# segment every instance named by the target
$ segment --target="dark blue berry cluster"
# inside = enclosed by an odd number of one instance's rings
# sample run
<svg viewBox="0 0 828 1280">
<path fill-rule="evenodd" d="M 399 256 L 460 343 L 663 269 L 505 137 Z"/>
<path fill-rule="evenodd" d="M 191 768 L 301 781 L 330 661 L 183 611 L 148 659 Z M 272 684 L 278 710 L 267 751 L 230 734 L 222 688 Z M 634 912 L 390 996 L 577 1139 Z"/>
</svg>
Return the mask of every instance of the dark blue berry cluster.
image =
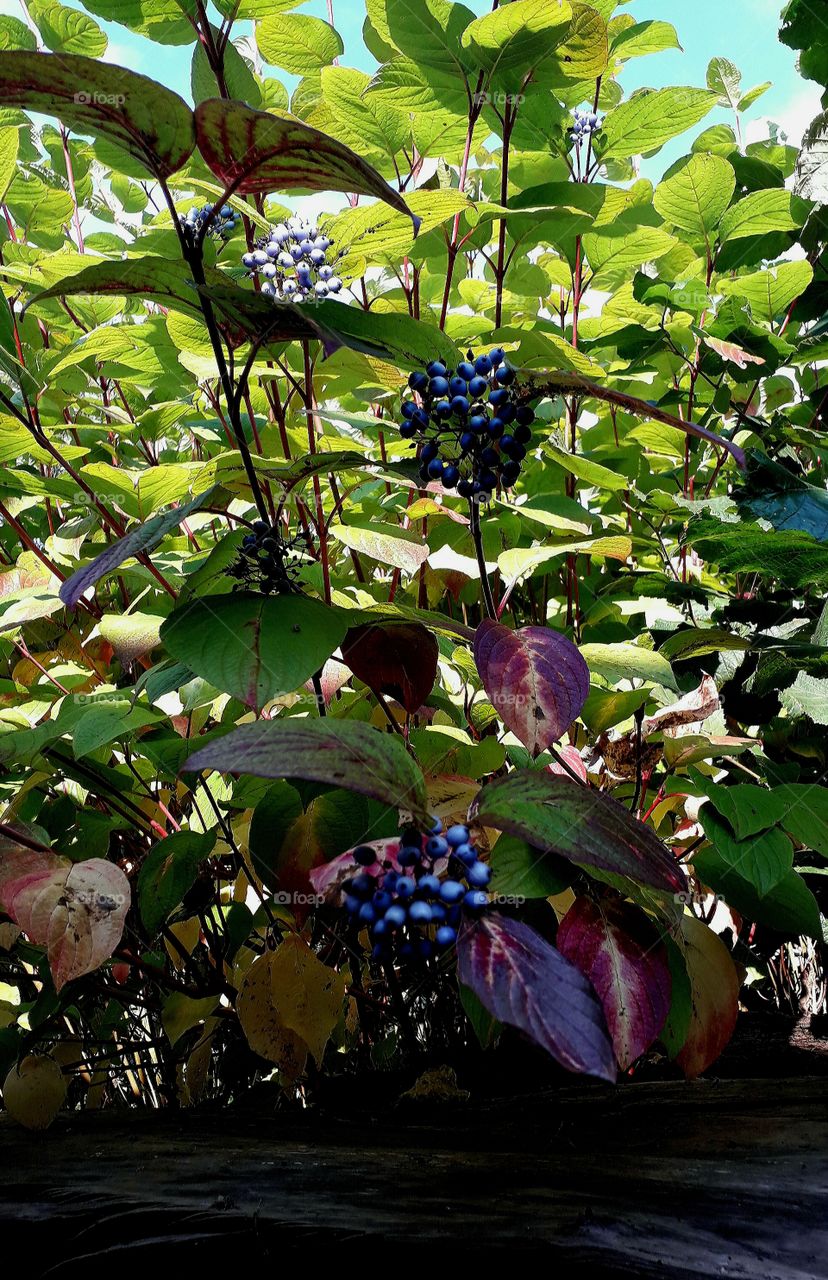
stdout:
<svg viewBox="0 0 828 1280">
<path fill-rule="evenodd" d="M 438 819 L 427 835 L 414 828 L 404 831 L 395 860 L 379 861 L 376 851 L 368 845 L 356 848 L 353 859 L 363 870 L 343 884 L 345 910 L 358 926 L 368 927 L 374 960 L 428 958 L 435 952 L 450 948 L 456 941 L 463 911 L 474 913 L 482 910 L 490 900 L 486 890 L 492 875 L 491 866 L 479 860 L 467 826 L 459 823 L 445 830 Z"/>
<path fill-rule="evenodd" d="M 576 145 L 587 139 L 600 128 L 600 118 L 594 111 L 575 109 L 574 114 L 574 120 L 571 130 L 571 136 Z"/>
<path fill-rule="evenodd" d="M 245 587 L 255 588 L 267 595 L 282 594 L 301 591 L 297 580 L 298 568 L 297 551 L 306 549 L 306 541 L 303 534 L 286 541 L 280 526 L 272 526 L 265 521 L 259 520 L 253 524 L 251 533 L 247 534 L 242 541 L 240 558 L 228 570 L 229 575 L 241 581 Z"/>
<path fill-rule="evenodd" d="M 240 215 L 235 212 L 230 205 L 224 205 L 212 219 L 209 226 L 209 233 L 222 241 L 226 241 L 236 228 L 240 221 Z M 200 208 L 193 206 L 188 212 L 184 220 L 183 227 L 185 234 L 193 241 L 199 236 L 204 225 L 213 213 L 214 206 L 208 204 Z"/>
<path fill-rule="evenodd" d="M 261 291 L 264 296 L 283 301 L 303 302 L 310 298 L 323 298 L 340 292 L 343 286 L 329 259 L 329 253 L 333 242 L 313 224 L 300 217 L 291 217 L 287 222 L 274 226 L 268 235 L 257 241 L 254 250 L 243 255 L 242 262 L 252 276 L 258 275 L 262 277 Z"/>
<path fill-rule="evenodd" d="M 487 499 L 498 485 L 509 488 L 518 480 L 531 436 L 531 425 L 536 417 L 531 407 L 518 401 L 514 386 L 516 373 L 506 362 L 502 348 L 475 357 L 471 350 L 455 370 L 438 360 L 411 374 L 407 383 L 414 397 L 402 400 L 399 434 L 419 448 L 420 475 L 423 480 L 439 480 L 446 490 L 456 490 L 462 497 Z"/>
</svg>

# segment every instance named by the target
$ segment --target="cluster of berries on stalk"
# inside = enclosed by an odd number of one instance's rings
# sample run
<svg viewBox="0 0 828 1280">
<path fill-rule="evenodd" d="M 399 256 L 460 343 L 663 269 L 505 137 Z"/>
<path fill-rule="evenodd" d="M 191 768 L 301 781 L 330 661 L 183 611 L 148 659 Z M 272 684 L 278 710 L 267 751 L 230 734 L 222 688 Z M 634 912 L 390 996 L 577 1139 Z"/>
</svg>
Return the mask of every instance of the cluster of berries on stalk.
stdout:
<svg viewBox="0 0 828 1280">
<path fill-rule="evenodd" d="M 251 276 L 262 276 L 261 292 L 264 296 L 281 301 L 302 302 L 309 299 L 320 299 L 340 292 L 343 285 L 328 257 L 333 243 L 316 225 L 296 215 L 272 228 L 268 234 L 257 241 L 254 250 L 243 255 L 242 261 Z"/>
<path fill-rule="evenodd" d="M 479 859 L 466 824 L 453 825 L 444 831 L 442 821 L 437 820 L 426 835 L 412 827 L 403 833 L 395 860 L 380 861 L 375 850 L 367 845 L 354 849 L 354 860 L 363 870 L 343 884 L 345 910 L 358 927 L 367 927 L 372 943 L 372 957 L 377 960 L 425 959 L 455 944 L 463 912 L 478 913 L 489 903 L 487 889 L 492 873 L 491 867 Z"/>
<path fill-rule="evenodd" d="M 183 227 L 185 234 L 194 242 L 201 232 L 204 225 L 210 217 L 209 233 L 224 242 L 229 238 L 240 222 L 240 215 L 234 211 L 230 205 L 223 205 L 214 216 L 214 206 L 208 204 L 200 208 L 195 206 L 191 207 L 185 216 Z"/>
<path fill-rule="evenodd" d="M 252 531 L 243 538 L 239 560 L 229 568 L 228 573 L 248 587 L 254 587 L 266 595 L 296 593 L 301 590 L 298 580 L 298 551 L 306 549 L 306 538 L 302 533 L 289 540 L 285 539 L 281 527 L 259 520 L 253 524 Z"/>
<path fill-rule="evenodd" d="M 601 123 L 599 115 L 591 110 L 583 110 L 575 109 L 574 114 L 574 121 L 570 131 L 573 140 L 578 146 L 583 141 L 589 139 L 600 127 Z"/>
<path fill-rule="evenodd" d="M 520 402 L 514 387 L 516 372 L 506 363 L 502 348 L 475 357 L 471 350 L 454 371 L 437 359 L 409 376 L 408 385 L 415 398 L 403 399 L 399 434 L 419 449 L 420 476 L 423 481 L 433 480 L 469 499 L 488 499 L 497 485 L 508 488 L 517 482 L 531 437 L 535 413 L 529 405 Z"/>
</svg>

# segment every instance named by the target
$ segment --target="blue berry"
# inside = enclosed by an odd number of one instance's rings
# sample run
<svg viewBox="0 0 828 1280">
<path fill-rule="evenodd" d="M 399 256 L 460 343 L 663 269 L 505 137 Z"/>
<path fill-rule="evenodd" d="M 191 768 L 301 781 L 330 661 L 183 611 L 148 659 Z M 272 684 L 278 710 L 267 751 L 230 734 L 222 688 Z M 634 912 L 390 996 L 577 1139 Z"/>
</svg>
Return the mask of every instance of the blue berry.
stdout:
<svg viewBox="0 0 828 1280">
<path fill-rule="evenodd" d="M 434 397 L 443 397 L 449 392 L 449 381 L 443 376 L 436 376 L 431 379 L 429 386 L 429 393 Z"/>
<path fill-rule="evenodd" d="M 401 866 L 414 866 L 420 859 L 420 851 L 409 847 L 400 849 L 397 860 Z"/>
<path fill-rule="evenodd" d="M 401 898 L 405 899 L 412 896 L 416 887 L 416 882 L 410 877 L 403 876 L 398 879 L 396 886 L 397 895 Z"/>
<path fill-rule="evenodd" d="M 466 866 L 472 866 L 477 860 L 477 852 L 470 843 L 464 843 L 454 848 L 453 852 L 455 857 Z"/>
<path fill-rule="evenodd" d="M 486 378 L 479 376 L 474 376 L 468 384 L 468 390 L 470 395 L 476 397 L 482 396 L 486 392 L 488 385 Z"/>
<path fill-rule="evenodd" d="M 445 838 L 441 835 L 437 835 L 432 837 L 427 841 L 426 850 L 430 857 L 435 858 L 446 856 L 449 851 L 449 845 Z"/>
<path fill-rule="evenodd" d="M 349 915 L 356 915 L 363 904 L 359 899 L 351 895 L 347 895 L 345 899 L 345 908 Z"/>
<path fill-rule="evenodd" d="M 517 406 L 516 411 L 516 420 L 522 426 L 530 426 L 535 420 L 535 411 L 530 405 L 522 404 Z"/>
<path fill-rule="evenodd" d="M 489 356 L 482 354 L 475 360 L 474 365 L 476 372 L 480 375 L 486 375 L 490 373 L 492 369 L 492 362 Z"/>
<path fill-rule="evenodd" d="M 410 374 L 408 384 L 411 389 L 417 392 L 425 391 L 428 387 L 429 383 L 429 377 L 423 372 L 417 371 Z"/>
<path fill-rule="evenodd" d="M 438 446 L 434 441 L 428 440 L 422 445 L 420 455 L 421 462 L 428 463 L 437 457 L 439 451 Z"/>
<path fill-rule="evenodd" d="M 465 395 L 467 391 L 467 385 L 468 385 L 464 379 L 457 376 L 454 376 L 450 379 L 449 386 L 452 395 Z"/>
<path fill-rule="evenodd" d="M 440 926 L 436 933 L 436 941 L 438 946 L 443 947 L 448 947 L 452 945 L 456 942 L 457 936 L 456 929 L 447 924 Z"/>
<path fill-rule="evenodd" d="M 431 378 L 438 377 L 442 377 L 446 375 L 447 369 L 444 363 L 438 360 L 436 360 L 429 363 L 426 367 L 426 372 Z"/>
<path fill-rule="evenodd" d="M 352 879 L 349 886 L 351 893 L 359 897 L 366 897 L 373 891 L 374 885 L 374 878 L 364 873 L 362 873 Z"/>
<path fill-rule="evenodd" d="M 468 413 L 470 407 L 470 403 L 467 397 L 462 395 L 458 395 L 453 397 L 450 403 L 451 407 L 453 413 L 464 416 Z"/>
<path fill-rule="evenodd" d="M 504 423 L 511 424 L 515 419 L 516 413 L 515 406 L 510 403 L 505 403 L 498 411 L 498 415 Z"/>
<path fill-rule="evenodd" d="M 514 429 L 512 434 L 519 444 L 526 444 L 531 440 L 532 436 L 531 428 L 528 426 L 519 424 Z"/>
<path fill-rule="evenodd" d="M 444 468 L 441 478 L 444 487 L 450 489 L 455 488 L 460 478 L 460 473 L 458 468 L 455 464 L 450 464 Z"/>
<path fill-rule="evenodd" d="M 497 368 L 503 362 L 505 354 L 502 348 L 498 347 L 489 352 L 489 360 L 493 368 Z"/>
<path fill-rule="evenodd" d="M 463 478 L 458 482 L 457 489 L 459 495 L 465 498 L 471 498 L 474 493 L 474 484 L 470 479 Z"/>
<path fill-rule="evenodd" d="M 488 431 L 493 439 L 498 439 L 503 433 L 505 425 L 502 419 L 498 415 L 489 421 Z"/>
<path fill-rule="evenodd" d="M 440 479 L 443 473 L 444 465 L 443 461 L 438 456 L 430 461 L 427 468 L 429 477 L 434 480 Z"/>
<path fill-rule="evenodd" d="M 489 424 L 489 419 L 485 416 L 481 414 L 470 417 L 468 424 L 470 430 L 478 433 L 486 430 Z"/>
<path fill-rule="evenodd" d="M 502 483 L 508 487 L 514 484 L 519 477 L 521 469 L 518 461 L 509 461 L 503 464 L 501 471 L 501 477 Z"/>
<path fill-rule="evenodd" d="M 372 904 L 366 902 L 361 905 L 358 914 L 359 921 L 366 924 L 372 923 L 376 919 L 376 914 Z"/>
<path fill-rule="evenodd" d="M 474 365 L 467 361 L 459 363 L 457 370 L 457 374 L 467 382 L 470 382 L 475 376 L 475 370 Z"/>
<path fill-rule="evenodd" d="M 408 915 L 412 924 L 427 924 L 431 922 L 432 916 L 431 906 L 427 903 L 422 901 L 415 901 L 409 906 Z"/>
<path fill-rule="evenodd" d="M 468 827 L 464 824 L 455 824 L 449 828 L 446 832 L 445 838 L 450 845 L 456 847 L 465 844 L 469 838 L 469 832 Z"/>
<path fill-rule="evenodd" d="M 447 417 L 451 416 L 452 410 L 450 402 L 447 400 L 440 400 L 433 405 L 432 412 L 437 417 Z"/>
<path fill-rule="evenodd" d="M 388 926 L 385 919 L 379 919 L 374 924 L 371 931 L 372 937 L 377 938 L 382 937 L 388 933 Z"/>
<path fill-rule="evenodd" d="M 447 917 L 447 912 L 446 907 L 439 901 L 431 902 L 431 922 L 434 924 L 440 924 L 446 921 Z"/>
<path fill-rule="evenodd" d="M 406 909 L 399 905 L 393 905 L 387 911 L 384 918 L 388 928 L 392 929 L 401 927 L 405 924 L 407 916 Z"/>
<path fill-rule="evenodd" d="M 475 443 L 475 437 L 473 433 L 467 431 L 461 434 L 459 443 L 463 451 L 467 451 L 473 447 Z"/>
<path fill-rule="evenodd" d="M 468 869 L 466 877 L 470 886 L 474 888 L 483 888 L 490 883 L 492 875 L 492 868 L 488 865 L 479 861 L 475 861 Z"/>
<path fill-rule="evenodd" d="M 516 375 L 515 371 L 509 366 L 505 364 L 500 364 L 495 371 L 495 375 L 499 384 L 503 387 L 509 386 L 515 379 Z"/>
<path fill-rule="evenodd" d="M 416 422 L 412 421 L 407 421 L 399 424 L 399 429 L 400 435 L 404 438 L 410 438 L 417 434 L 418 426 Z"/>
<path fill-rule="evenodd" d="M 499 387 L 489 393 L 488 400 L 491 405 L 498 407 L 507 403 L 509 399 L 509 391 L 504 387 Z"/>
<path fill-rule="evenodd" d="M 440 890 L 440 896 L 443 902 L 450 905 L 460 902 L 465 895 L 466 889 L 460 881 L 454 880 L 447 880 L 442 883 Z"/>
<path fill-rule="evenodd" d="M 417 412 L 418 407 L 414 401 L 404 401 L 401 407 L 402 416 L 409 419 L 414 417 Z"/>
<path fill-rule="evenodd" d="M 464 905 L 468 910 L 473 911 L 482 910 L 488 903 L 488 895 L 483 891 L 479 889 L 473 889 L 465 894 L 464 901 Z"/>
<path fill-rule="evenodd" d="M 479 477 L 480 491 L 486 491 L 491 492 L 497 485 L 497 476 L 490 470 L 484 470 Z"/>
<path fill-rule="evenodd" d="M 382 890 L 375 892 L 372 901 L 375 910 L 378 915 L 384 915 L 385 913 L 392 904 L 393 899 L 390 893 Z"/>
<path fill-rule="evenodd" d="M 438 877 L 434 875 L 428 874 L 421 877 L 417 886 L 419 892 L 432 896 L 438 896 L 440 889 L 440 881 Z"/>
<path fill-rule="evenodd" d="M 500 448 L 504 453 L 509 454 L 512 447 L 515 443 L 513 435 L 507 433 L 502 436 L 500 442 Z"/>
<path fill-rule="evenodd" d="M 356 848 L 353 854 L 355 861 L 360 865 L 365 867 L 374 865 L 378 859 L 375 850 L 369 846 L 364 845 Z"/>
<path fill-rule="evenodd" d="M 482 462 L 489 468 L 497 466 L 500 460 L 500 456 L 497 451 L 493 447 L 488 447 L 482 450 L 480 457 Z"/>
</svg>

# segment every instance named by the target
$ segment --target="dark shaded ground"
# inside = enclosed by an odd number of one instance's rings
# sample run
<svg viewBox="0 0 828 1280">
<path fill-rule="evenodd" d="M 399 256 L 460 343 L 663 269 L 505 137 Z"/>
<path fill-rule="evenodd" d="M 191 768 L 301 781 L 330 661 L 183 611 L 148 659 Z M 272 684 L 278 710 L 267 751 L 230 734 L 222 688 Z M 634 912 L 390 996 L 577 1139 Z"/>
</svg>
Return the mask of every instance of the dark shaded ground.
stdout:
<svg viewBox="0 0 828 1280">
<path fill-rule="evenodd" d="M 628 1082 L 615 1089 L 571 1081 L 526 1096 L 444 1104 L 395 1104 L 332 1094 L 320 1113 L 264 1116 L 243 1110 L 213 1115 L 191 1113 L 67 1114 L 46 1135 L 30 1136 L 0 1117 L 0 1233 L 4 1261 L 29 1277 L 153 1276 L 150 1268 L 163 1267 L 162 1277 L 186 1267 L 193 1276 L 251 1274 L 252 1268 L 333 1266 L 395 1278 L 416 1265 L 436 1274 L 462 1266 L 512 1269 L 541 1264 L 552 1278 L 606 1280 L 610 1277 L 738 1277 L 747 1280 L 807 1280 L 828 1277 L 828 1114 L 824 1074 L 785 1078 Z M 813 1045 L 785 1053 L 780 1040 L 778 1064 L 823 1071 L 825 1058 Z M 749 1041 L 729 1061 L 744 1074 L 753 1056 Z"/>
</svg>

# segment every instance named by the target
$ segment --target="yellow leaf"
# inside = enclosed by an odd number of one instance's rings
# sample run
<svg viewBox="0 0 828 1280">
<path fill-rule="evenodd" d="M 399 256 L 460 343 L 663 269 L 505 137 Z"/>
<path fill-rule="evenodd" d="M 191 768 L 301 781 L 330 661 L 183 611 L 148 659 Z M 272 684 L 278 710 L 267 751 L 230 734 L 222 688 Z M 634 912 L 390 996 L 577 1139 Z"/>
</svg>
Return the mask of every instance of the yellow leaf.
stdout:
<svg viewBox="0 0 828 1280">
<path fill-rule="evenodd" d="M 66 1082 L 58 1064 L 50 1057 L 29 1055 L 10 1071 L 3 1084 L 3 1101 L 8 1112 L 16 1121 L 28 1129 L 43 1130 L 50 1126 L 65 1100 L 66 1092 Z"/>
<path fill-rule="evenodd" d="M 327 1042 L 341 1016 L 345 992 L 345 977 L 322 963 L 316 955 L 298 935 L 289 935 L 274 954 L 271 973 L 273 1002 L 284 1025 L 303 1039 L 316 1063 L 320 1063 Z"/>
<path fill-rule="evenodd" d="M 239 1021 L 248 1043 L 255 1053 L 277 1065 L 287 1080 L 294 1081 L 303 1073 L 307 1056 L 307 1046 L 300 1037 L 284 1025 L 275 1006 L 273 996 L 272 971 L 276 952 L 267 951 L 253 962 L 242 981 L 236 1004 Z"/>
</svg>

